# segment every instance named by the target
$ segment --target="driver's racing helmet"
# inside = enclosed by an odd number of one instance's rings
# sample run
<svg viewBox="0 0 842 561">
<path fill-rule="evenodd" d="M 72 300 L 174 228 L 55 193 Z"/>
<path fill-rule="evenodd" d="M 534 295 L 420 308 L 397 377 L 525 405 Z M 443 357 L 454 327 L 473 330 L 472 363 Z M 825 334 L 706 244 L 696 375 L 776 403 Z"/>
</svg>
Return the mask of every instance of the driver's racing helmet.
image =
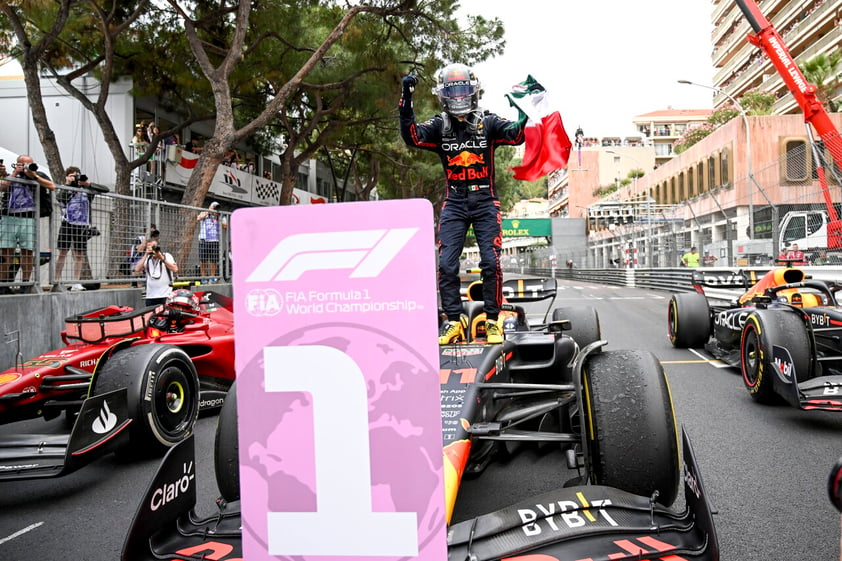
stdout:
<svg viewBox="0 0 842 561">
<path fill-rule="evenodd" d="M 184 312 L 193 313 L 197 313 L 199 310 L 199 301 L 197 296 L 192 291 L 185 289 L 177 289 L 170 294 L 166 302 L 167 307 L 173 309 Z"/>
<path fill-rule="evenodd" d="M 436 85 L 432 91 L 437 98 L 443 111 L 452 116 L 456 117 L 466 115 L 477 109 L 481 93 L 481 84 L 472 69 L 464 64 L 455 63 L 445 66 L 436 73 Z"/>
</svg>

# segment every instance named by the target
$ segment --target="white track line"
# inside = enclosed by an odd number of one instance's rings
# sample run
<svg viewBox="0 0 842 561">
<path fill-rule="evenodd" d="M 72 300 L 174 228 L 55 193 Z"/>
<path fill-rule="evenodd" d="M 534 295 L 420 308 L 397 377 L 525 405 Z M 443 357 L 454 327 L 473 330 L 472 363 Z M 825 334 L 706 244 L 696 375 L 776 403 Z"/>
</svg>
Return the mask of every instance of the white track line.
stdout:
<svg viewBox="0 0 842 561">
<path fill-rule="evenodd" d="M 729 365 L 717 359 L 713 359 L 708 356 L 702 354 L 694 349 L 690 348 L 689 351 L 707 362 L 712 366 L 716 368 L 730 368 Z"/>
<path fill-rule="evenodd" d="M 30 525 L 4 538 L 0 538 L 0 545 L 12 540 L 26 533 L 39 527 L 45 523 L 42 521 Z"/>
</svg>

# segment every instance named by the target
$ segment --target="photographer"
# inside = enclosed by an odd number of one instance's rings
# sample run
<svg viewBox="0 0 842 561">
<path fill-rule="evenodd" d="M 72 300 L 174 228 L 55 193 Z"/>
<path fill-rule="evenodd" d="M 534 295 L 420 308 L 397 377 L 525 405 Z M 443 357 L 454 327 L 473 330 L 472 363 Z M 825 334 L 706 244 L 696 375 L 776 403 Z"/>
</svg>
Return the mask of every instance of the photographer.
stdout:
<svg viewBox="0 0 842 561">
<path fill-rule="evenodd" d="M 171 292 L 171 286 L 174 278 L 174 274 L 178 272 L 178 267 L 172 255 L 162 250 L 159 244 L 159 232 L 155 230 L 150 233 L 145 253 L 134 268 L 135 274 L 145 273 L 146 283 L 145 306 L 152 306 L 165 303 Z"/>
<path fill-rule="evenodd" d="M 79 191 L 61 190 L 58 196 L 58 201 L 62 208 L 62 221 L 58 232 L 57 245 L 59 252 L 56 263 L 54 290 L 60 289 L 60 281 L 68 251 L 72 249 L 74 261 L 74 279 L 92 279 L 92 272 L 88 255 L 87 244 L 92 235 L 98 235 L 98 231 L 93 228 L 91 222 L 92 201 L 96 193 Z M 107 192 L 107 189 L 94 187 L 87 176 L 81 173 L 80 168 L 73 166 L 66 169 L 65 184 L 69 186 L 96 190 L 100 192 Z M 70 291 L 83 291 L 87 288 L 77 282 L 70 287 Z"/>
<path fill-rule="evenodd" d="M 31 280 L 34 264 L 36 215 L 36 195 L 39 199 L 41 216 L 48 216 L 52 209 L 49 192 L 55 190 L 55 186 L 48 176 L 39 170 L 29 155 L 19 155 L 8 177 L 6 166 L 0 161 L 0 191 L 7 193 L 7 202 L 0 234 L 0 282 L 13 282 L 16 271 L 12 267 L 16 246 L 20 247 L 21 282 L 25 283 Z M 15 177 L 39 184 L 36 190 L 33 184 L 14 181 Z M 10 293 L 9 287 L 0 287 L 0 293 Z M 32 286 L 25 286 L 22 292 L 32 292 Z"/>
</svg>

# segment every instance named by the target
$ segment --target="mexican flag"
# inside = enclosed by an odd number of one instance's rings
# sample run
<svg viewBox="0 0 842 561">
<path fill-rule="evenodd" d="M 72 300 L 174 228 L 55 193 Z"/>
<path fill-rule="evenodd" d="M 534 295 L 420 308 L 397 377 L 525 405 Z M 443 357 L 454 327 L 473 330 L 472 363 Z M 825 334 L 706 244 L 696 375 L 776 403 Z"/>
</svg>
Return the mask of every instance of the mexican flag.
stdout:
<svg viewBox="0 0 842 561">
<path fill-rule="evenodd" d="M 534 181 L 555 170 L 566 168 L 572 145 L 564 129 L 559 111 L 551 111 L 546 90 L 530 74 L 525 81 L 514 86 L 512 92 L 506 95 L 510 104 L 518 109 L 521 121 L 526 121 L 525 136 L 525 151 L 522 164 L 513 168 L 515 180 Z"/>
</svg>

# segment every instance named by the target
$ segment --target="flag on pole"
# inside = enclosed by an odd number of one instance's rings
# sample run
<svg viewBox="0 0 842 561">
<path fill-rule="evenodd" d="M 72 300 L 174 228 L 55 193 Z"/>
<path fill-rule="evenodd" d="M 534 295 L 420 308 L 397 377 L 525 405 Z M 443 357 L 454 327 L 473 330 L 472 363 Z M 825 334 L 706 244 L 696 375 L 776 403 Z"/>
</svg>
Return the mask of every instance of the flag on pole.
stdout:
<svg viewBox="0 0 842 561">
<path fill-rule="evenodd" d="M 565 131 L 559 111 L 551 111 L 546 90 L 530 74 L 525 81 L 514 86 L 513 91 L 506 96 L 511 104 L 518 109 L 521 121 L 526 121 L 525 136 L 525 150 L 522 165 L 513 167 L 515 180 L 535 181 L 553 171 L 566 167 L 572 146 L 570 139 Z"/>
</svg>

